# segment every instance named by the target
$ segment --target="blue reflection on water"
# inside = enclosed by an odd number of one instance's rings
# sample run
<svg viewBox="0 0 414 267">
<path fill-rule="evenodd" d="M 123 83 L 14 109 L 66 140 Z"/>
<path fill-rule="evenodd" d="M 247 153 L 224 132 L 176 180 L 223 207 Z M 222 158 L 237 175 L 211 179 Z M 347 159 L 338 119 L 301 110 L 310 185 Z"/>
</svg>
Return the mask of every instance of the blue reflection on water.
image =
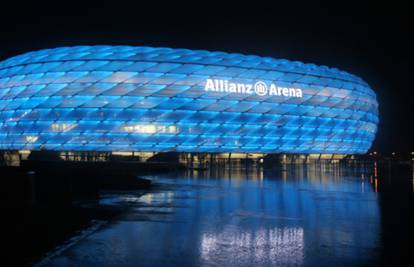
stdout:
<svg viewBox="0 0 414 267">
<path fill-rule="evenodd" d="M 226 170 L 202 172 L 190 172 L 174 175 L 152 177 L 159 185 L 156 190 L 143 194 L 132 194 L 116 196 L 117 201 L 102 202 L 108 205 L 130 205 L 130 209 L 118 219 L 110 222 L 106 226 L 84 238 L 73 246 L 68 248 L 64 252 L 45 261 L 45 265 L 140 266 L 205 266 L 267 266 L 271 265 L 292 266 L 339 266 L 375 264 L 380 236 L 380 216 L 377 196 L 366 175 L 341 168 L 335 165 L 321 166 L 296 166 L 281 172 L 269 173 L 256 169 L 248 170 Z"/>
</svg>

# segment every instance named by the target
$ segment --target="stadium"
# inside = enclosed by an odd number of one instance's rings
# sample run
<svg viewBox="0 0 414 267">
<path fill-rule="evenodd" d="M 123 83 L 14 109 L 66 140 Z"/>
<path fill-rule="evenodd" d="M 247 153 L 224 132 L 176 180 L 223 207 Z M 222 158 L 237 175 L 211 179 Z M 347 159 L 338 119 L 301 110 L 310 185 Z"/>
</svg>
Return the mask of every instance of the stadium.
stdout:
<svg viewBox="0 0 414 267">
<path fill-rule="evenodd" d="M 51 150 L 71 153 L 86 152 L 137 153 L 177 152 L 192 153 L 239 153 L 321 155 L 342 155 L 366 153 L 374 140 L 378 123 L 378 105 L 374 91 L 361 78 L 337 69 L 294 61 L 231 53 L 182 49 L 122 46 L 74 46 L 36 51 L 13 57 L 0 62 L 0 150 L 11 151 Z"/>
</svg>

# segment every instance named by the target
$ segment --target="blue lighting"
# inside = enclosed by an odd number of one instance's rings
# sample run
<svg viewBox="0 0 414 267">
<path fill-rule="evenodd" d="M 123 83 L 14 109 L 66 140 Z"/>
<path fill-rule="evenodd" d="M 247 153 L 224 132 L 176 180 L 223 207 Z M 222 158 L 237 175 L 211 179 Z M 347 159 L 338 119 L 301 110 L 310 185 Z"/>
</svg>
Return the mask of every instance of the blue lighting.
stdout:
<svg viewBox="0 0 414 267">
<path fill-rule="evenodd" d="M 43 50 L 24 54 L 0 62 L 0 149 L 34 150 L 38 149 L 92 151 L 156 151 L 210 152 L 309 153 L 328 153 L 351 154 L 365 153 L 370 147 L 375 137 L 378 123 L 378 105 L 375 94 L 361 78 L 337 69 L 277 59 L 197 50 L 120 46 L 78 46 Z M 208 80 L 217 88 L 208 88 Z"/>
</svg>

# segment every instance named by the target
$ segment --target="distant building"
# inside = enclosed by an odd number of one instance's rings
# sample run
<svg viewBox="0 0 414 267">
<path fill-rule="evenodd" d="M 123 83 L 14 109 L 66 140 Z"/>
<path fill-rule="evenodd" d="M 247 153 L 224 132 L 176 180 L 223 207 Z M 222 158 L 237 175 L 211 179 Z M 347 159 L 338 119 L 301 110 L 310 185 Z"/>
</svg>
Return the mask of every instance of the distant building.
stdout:
<svg viewBox="0 0 414 267">
<path fill-rule="evenodd" d="M 359 154 L 367 152 L 375 138 L 378 122 L 378 105 L 375 94 L 363 80 L 349 73 L 328 67 L 257 56 L 183 49 L 119 46 L 78 46 L 50 49 L 27 53 L 0 62 L 0 150 L 108 151 L 113 152 L 181 152 L 236 153 Z"/>
</svg>

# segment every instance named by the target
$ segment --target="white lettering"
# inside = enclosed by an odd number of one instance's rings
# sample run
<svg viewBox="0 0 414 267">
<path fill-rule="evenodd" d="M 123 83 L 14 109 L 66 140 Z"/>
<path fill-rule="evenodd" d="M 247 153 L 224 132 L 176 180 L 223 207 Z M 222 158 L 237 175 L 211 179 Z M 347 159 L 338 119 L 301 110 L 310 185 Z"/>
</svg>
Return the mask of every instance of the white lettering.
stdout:
<svg viewBox="0 0 414 267">
<path fill-rule="evenodd" d="M 283 96 L 286 96 L 284 97 L 288 96 L 288 88 L 284 87 L 283 86 L 282 91 Z"/>
<path fill-rule="evenodd" d="M 252 90 L 253 86 L 250 84 L 249 83 L 246 87 L 247 90 L 246 91 L 247 94 L 253 94 Z"/>
<path fill-rule="evenodd" d="M 294 88 L 289 88 L 289 96 L 292 97 L 296 97 L 296 89 Z"/>
<path fill-rule="evenodd" d="M 246 83 L 234 83 L 227 80 L 219 79 L 207 79 L 205 84 L 204 91 L 222 92 L 244 94 L 262 96 L 276 96 L 293 97 L 302 98 L 303 94 L 302 89 L 298 88 L 290 87 L 282 87 L 272 83 L 269 85 L 262 81 L 258 81 L 252 84 Z"/>
<path fill-rule="evenodd" d="M 273 84 L 272 83 L 269 89 L 269 94 L 270 96 L 274 95 L 278 95 L 277 91 L 277 87 Z"/>
<path fill-rule="evenodd" d="M 301 98 L 303 97 L 302 89 L 296 89 L 296 97 Z"/>
<path fill-rule="evenodd" d="M 212 91 L 215 91 L 215 88 L 214 83 L 212 79 L 207 79 L 205 87 L 205 91 L 210 91 L 208 90 Z"/>
<path fill-rule="evenodd" d="M 246 85 L 244 84 L 237 84 L 237 91 L 240 93 L 245 93 L 246 89 Z"/>
<path fill-rule="evenodd" d="M 236 84 L 234 83 L 230 83 L 229 86 L 229 91 L 233 93 L 237 93 L 238 92 L 236 86 Z"/>
</svg>

